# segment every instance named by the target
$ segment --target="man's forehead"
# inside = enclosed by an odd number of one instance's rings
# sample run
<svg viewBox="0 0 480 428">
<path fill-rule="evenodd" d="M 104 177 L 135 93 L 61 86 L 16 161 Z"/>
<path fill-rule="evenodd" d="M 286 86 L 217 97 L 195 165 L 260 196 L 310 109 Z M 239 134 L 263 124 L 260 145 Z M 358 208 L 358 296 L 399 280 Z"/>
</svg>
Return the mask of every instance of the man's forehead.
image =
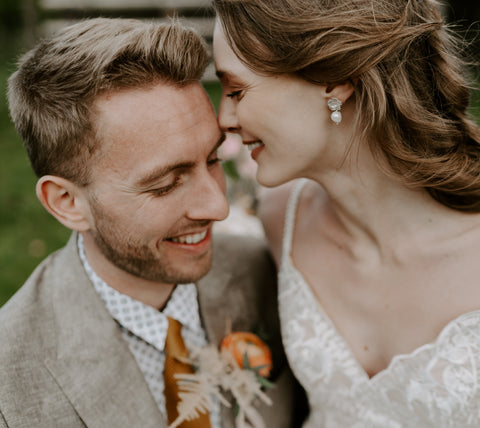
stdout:
<svg viewBox="0 0 480 428">
<path fill-rule="evenodd" d="M 141 110 L 153 107 L 158 111 L 162 111 L 166 114 L 172 111 L 173 104 L 178 109 L 189 109 L 190 106 L 205 96 L 203 89 L 200 84 L 196 82 L 183 86 L 179 86 L 163 82 L 155 82 L 157 83 L 142 86 L 116 89 L 100 93 L 93 101 L 93 112 L 98 115 L 100 120 L 105 119 L 118 117 L 124 109 L 133 106 L 142 107 Z M 136 110 L 130 109 L 129 113 L 135 115 Z"/>
<path fill-rule="evenodd" d="M 219 126 L 211 103 L 203 88 L 198 84 L 179 88 L 170 86 L 165 91 L 165 85 L 148 88 L 143 88 L 103 94 L 96 104 L 98 113 L 97 129 L 103 166 L 113 170 L 118 175 L 132 179 L 134 174 L 136 181 L 147 176 L 142 173 L 156 170 L 161 172 L 162 168 L 170 168 L 177 164 L 198 161 L 216 148 L 224 138 Z M 130 169 L 132 174 L 125 170 Z"/>
<path fill-rule="evenodd" d="M 175 138 L 195 132 L 200 123 L 205 121 L 210 124 L 216 121 L 216 116 L 210 101 L 203 87 L 197 82 L 189 84 L 183 87 L 179 87 L 162 82 L 152 86 L 122 89 L 101 94 L 94 102 L 92 110 L 92 120 L 95 126 L 97 135 L 106 139 L 120 140 L 124 137 L 134 138 L 141 137 Z M 152 130 L 149 136 L 145 130 Z"/>
</svg>

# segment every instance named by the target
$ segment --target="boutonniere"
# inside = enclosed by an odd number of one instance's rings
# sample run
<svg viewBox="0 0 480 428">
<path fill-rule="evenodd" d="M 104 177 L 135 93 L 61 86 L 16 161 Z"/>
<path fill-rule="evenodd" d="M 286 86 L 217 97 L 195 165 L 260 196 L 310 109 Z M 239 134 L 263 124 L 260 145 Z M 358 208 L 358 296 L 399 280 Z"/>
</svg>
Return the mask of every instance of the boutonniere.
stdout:
<svg viewBox="0 0 480 428">
<path fill-rule="evenodd" d="M 196 371 L 192 374 L 175 374 L 180 388 L 179 396 L 180 400 L 177 408 L 179 417 L 167 428 L 176 428 L 185 420 L 195 419 L 201 413 L 212 411 L 215 397 L 223 406 L 233 407 L 236 416 L 235 421 L 237 428 L 261 428 L 265 426 L 261 416 L 255 408 L 255 403 L 259 400 L 268 405 L 273 404 L 264 391 L 274 386 L 268 379 L 272 366 L 272 357 L 269 347 L 256 335 L 249 332 L 234 332 L 226 335 L 222 341 L 219 349 L 212 345 L 208 345 L 202 348 L 198 348 L 191 352 L 188 358 L 181 360 L 192 365 Z M 225 397 L 228 392 L 233 399 L 233 404 Z"/>
</svg>

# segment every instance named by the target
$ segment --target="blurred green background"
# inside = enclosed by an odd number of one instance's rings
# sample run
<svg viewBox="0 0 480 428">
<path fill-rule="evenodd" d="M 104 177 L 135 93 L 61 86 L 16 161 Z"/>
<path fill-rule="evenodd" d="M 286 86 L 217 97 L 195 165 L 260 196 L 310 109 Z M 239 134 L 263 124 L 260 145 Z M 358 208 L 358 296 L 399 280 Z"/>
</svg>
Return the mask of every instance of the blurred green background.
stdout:
<svg viewBox="0 0 480 428">
<path fill-rule="evenodd" d="M 42 17 L 37 8 L 34 0 L 19 1 L 15 0 L 0 0 L 0 90 L 1 94 L 0 105 L 0 158 L 2 167 L 0 169 L 0 306 L 21 286 L 32 271 L 48 254 L 64 245 L 70 232 L 49 216 L 35 197 L 35 178 L 32 172 L 21 141 L 9 119 L 6 98 L 6 82 L 9 75 L 14 71 L 17 58 L 23 52 L 37 39 L 35 28 L 36 24 Z M 474 34 L 469 17 L 473 16 L 480 17 L 479 6 L 458 2 L 456 10 L 449 9 L 449 16 L 456 20 L 463 19 L 462 23 L 458 28 L 460 32 L 470 27 L 469 38 Z M 219 83 L 214 82 L 204 84 L 217 107 L 220 95 Z M 472 97 L 472 114 L 480 120 L 480 95 L 477 91 Z M 472 11 L 471 7 L 478 8 Z"/>
</svg>

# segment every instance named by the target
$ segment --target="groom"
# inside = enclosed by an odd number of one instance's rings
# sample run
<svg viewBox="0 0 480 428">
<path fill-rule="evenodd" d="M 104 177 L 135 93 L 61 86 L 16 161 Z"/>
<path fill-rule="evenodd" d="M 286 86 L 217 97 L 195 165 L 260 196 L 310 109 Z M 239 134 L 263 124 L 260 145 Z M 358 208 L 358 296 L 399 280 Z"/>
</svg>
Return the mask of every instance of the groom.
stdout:
<svg viewBox="0 0 480 428">
<path fill-rule="evenodd" d="M 10 113 L 27 149 L 34 170 L 38 177 L 37 196 L 47 211 L 73 232 L 67 245 L 41 263 L 17 294 L 0 311 L 0 427 L 126 427 L 167 427 L 167 415 L 164 391 L 165 340 L 170 319 L 178 319 L 187 349 L 212 344 L 218 345 L 224 334 L 227 319 L 231 320 L 233 330 L 251 331 L 260 328 L 268 334 L 273 357 L 275 388 L 269 392 L 274 405 L 256 407 L 269 427 L 291 427 L 294 402 L 292 378 L 282 352 L 279 338 L 273 266 L 262 244 L 251 239 L 216 237 L 212 247 L 212 224 L 228 215 L 223 172 L 217 152 L 225 137 L 219 128 L 210 102 L 199 81 L 209 58 L 199 37 L 176 24 L 160 25 L 120 19 L 93 19 L 73 25 L 26 54 L 9 81 Z M 217 403 L 209 414 L 211 428 L 234 427 L 234 411 Z"/>
</svg>

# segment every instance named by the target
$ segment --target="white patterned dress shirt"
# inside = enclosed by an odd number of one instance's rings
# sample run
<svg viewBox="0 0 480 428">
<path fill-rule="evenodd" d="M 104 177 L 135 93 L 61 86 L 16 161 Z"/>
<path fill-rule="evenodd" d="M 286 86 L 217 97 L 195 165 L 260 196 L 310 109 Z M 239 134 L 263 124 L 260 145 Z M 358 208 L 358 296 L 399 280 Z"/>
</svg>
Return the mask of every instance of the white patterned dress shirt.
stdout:
<svg viewBox="0 0 480 428">
<path fill-rule="evenodd" d="M 195 284 L 179 284 L 175 288 L 162 312 L 158 310 L 117 291 L 100 278 L 93 270 L 87 260 L 85 255 L 82 236 L 80 234 L 77 242 L 80 257 L 84 268 L 95 289 L 101 298 L 110 314 L 119 325 L 121 332 L 142 372 L 162 415 L 166 418 L 163 372 L 165 361 L 164 347 L 168 326 L 168 316 L 178 320 L 182 325 L 182 335 L 187 349 L 191 351 L 195 347 L 201 347 L 207 344 L 206 334 L 201 324 L 196 288 Z M 219 402 L 210 414 L 211 428 L 222 428 Z"/>
</svg>

